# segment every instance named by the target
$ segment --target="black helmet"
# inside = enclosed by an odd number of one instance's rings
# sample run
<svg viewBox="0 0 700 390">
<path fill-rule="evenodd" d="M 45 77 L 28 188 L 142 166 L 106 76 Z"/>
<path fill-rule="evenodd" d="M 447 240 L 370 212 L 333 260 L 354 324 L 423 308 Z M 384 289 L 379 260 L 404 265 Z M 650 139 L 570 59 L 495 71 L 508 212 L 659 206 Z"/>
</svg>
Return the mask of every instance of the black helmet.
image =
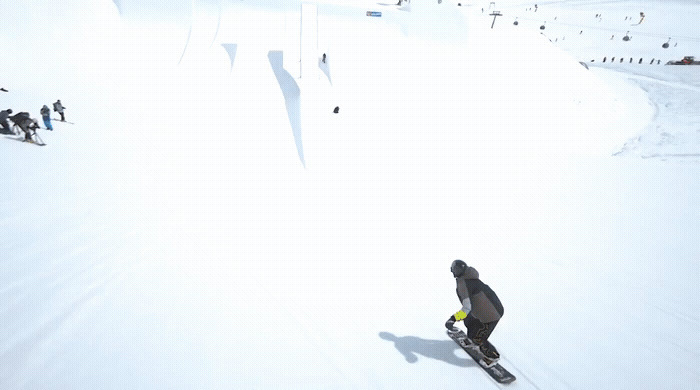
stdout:
<svg viewBox="0 0 700 390">
<path fill-rule="evenodd" d="M 7 113 L 9 114 L 13 113 L 12 109 L 7 109 Z"/>
<path fill-rule="evenodd" d="M 459 260 L 454 260 L 451 265 L 451 271 L 453 275 L 455 278 L 463 275 L 467 268 L 467 264 L 463 261 L 458 259 Z"/>
</svg>

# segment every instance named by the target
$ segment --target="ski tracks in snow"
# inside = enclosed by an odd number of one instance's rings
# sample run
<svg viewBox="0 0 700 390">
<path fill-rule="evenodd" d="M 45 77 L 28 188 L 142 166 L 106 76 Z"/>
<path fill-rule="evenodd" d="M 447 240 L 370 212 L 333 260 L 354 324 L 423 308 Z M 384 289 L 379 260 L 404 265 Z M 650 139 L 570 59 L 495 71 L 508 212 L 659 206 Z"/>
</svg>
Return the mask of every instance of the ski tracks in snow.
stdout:
<svg viewBox="0 0 700 390">
<path fill-rule="evenodd" d="M 650 103 L 654 106 L 655 112 L 649 124 L 642 130 L 641 134 L 625 143 L 616 155 L 637 154 L 644 158 L 673 159 L 679 161 L 700 162 L 700 102 L 700 87 L 696 81 L 690 80 L 674 80 L 674 78 L 690 76 L 681 74 L 674 74 L 669 68 L 668 72 L 661 75 L 649 75 L 633 74 L 626 77 L 638 84 L 648 95 Z"/>
</svg>

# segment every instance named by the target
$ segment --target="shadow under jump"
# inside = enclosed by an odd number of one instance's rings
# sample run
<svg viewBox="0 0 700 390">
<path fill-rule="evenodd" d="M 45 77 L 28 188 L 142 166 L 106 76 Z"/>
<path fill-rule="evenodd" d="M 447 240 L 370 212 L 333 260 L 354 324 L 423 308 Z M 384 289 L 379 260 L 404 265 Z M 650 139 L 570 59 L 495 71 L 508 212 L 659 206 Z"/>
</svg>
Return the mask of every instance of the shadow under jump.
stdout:
<svg viewBox="0 0 700 390">
<path fill-rule="evenodd" d="M 237 44 L 222 44 L 221 46 L 225 49 L 229 56 L 230 60 L 230 71 L 232 70 L 236 55 L 237 51 Z"/>
<path fill-rule="evenodd" d="M 408 363 L 416 363 L 418 360 L 418 355 L 433 359 L 442 361 L 460 367 L 473 366 L 477 364 L 470 358 L 460 358 L 454 352 L 458 350 L 463 352 L 462 348 L 451 339 L 445 340 L 428 340 L 413 336 L 406 336 L 400 337 L 388 332 L 380 332 L 379 337 L 385 340 L 393 342 L 396 348 L 405 358 Z"/>
<path fill-rule="evenodd" d="M 279 51 L 269 51 L 268 56 L 269 61 L 282 91 L 284 97 L 289 120 L 293 133 L 299 158 L 305 168 L 305 163 L 303 150 L 301 126 L 301 112 L 300 89 L 295 80 L 283 67 L 283 52 Z"/>
</svg>

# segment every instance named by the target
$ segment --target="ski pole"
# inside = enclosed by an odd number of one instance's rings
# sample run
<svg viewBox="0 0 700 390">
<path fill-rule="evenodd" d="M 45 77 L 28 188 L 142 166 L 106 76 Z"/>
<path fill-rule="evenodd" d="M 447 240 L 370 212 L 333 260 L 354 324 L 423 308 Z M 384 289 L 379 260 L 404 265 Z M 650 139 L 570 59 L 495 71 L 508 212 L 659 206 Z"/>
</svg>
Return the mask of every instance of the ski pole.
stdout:
<svg viewBox="0 0 700 390">
<path fill-rule="evenodd" d="M 45 144 L 45 142 L 41 138 L 37 132 L 34 133 L 37 139 L 41 144 Z"/>
</svg>

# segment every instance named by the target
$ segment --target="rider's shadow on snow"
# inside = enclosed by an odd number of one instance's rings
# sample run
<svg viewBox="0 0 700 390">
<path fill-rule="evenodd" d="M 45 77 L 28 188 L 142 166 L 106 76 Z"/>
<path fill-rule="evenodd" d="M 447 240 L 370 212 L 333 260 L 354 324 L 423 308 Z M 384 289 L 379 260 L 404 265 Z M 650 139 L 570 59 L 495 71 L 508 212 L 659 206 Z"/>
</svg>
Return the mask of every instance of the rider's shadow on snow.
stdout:
<svg viewBox="0 0 700 390">
<path fill-rule="evenodd" d="M 439 360 L 457 366 L 464 367 L 476 364 L 471 358 L 462 358 L 456 355 L 455 351 L 464 351 L 452 339 L 442 340 L 428 340 L 413 336 L 407 336 L 399 337 L 387 332 L 380 332 L 379 337 L 388 341 L 394 342 L 396 348 L 405 358 L 407 362 L 414 363 L 418 361 L 418 355 L 433 359 Z"/>
</svg>

